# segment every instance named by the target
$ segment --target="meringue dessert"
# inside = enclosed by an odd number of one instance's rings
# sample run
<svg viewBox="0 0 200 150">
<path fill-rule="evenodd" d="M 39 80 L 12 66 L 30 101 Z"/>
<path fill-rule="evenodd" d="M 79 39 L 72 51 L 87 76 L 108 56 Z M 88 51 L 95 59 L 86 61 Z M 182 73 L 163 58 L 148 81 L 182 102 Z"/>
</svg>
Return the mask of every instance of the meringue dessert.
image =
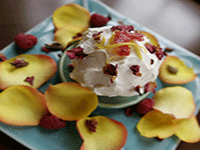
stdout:
<svg viewBox="0 0 200 150">
<path fill-rule="evenodd" d="M 141 95 L 144 93 L 148 92 L 148 88 L 153 85 L 155 88 L 156 84 L 155 81 L 157 77 L 159 72 L 159 68 L 162 62 L 163 53 L 162 50 L 157 42 L 151 42 L 156 40 L 154 36 L 149 33 L 142 31 L 135 31 L 133 26 L 129 25 L 121 25 L 117 26 L 107 26 L 99 28 L 90 28 L 85 32 L 83 34 L 82 39 L 75 48 L 66 51 L 66 55 L 72 60 L 73 70 L 70 74 L 70 77 L 79 83 L 83 86 L 88 88 L 95 92 L 97 95 L 104 96 L 112 97 L 117 96 L 123 96 L 128 97 L 136 95 Z M 151 35 L 153 38 L 149 38 Z"/>
</svg>

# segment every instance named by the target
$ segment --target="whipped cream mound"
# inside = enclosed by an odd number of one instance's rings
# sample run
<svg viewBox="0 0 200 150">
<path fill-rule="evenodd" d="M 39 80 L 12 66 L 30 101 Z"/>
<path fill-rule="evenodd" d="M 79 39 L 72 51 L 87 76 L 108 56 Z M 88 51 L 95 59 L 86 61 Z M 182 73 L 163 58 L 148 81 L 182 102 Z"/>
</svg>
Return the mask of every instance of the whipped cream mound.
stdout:
<svg viewBox="0 0 200 150">
<path fill-rule="evenodd" d="M 76 48 L 82 48 L 82 52 L 84 57 L 76 58 L 70 58 L 74 67 L 73 71 L 70 73 L 70 77 L 80 83 L 82 86 L 87 87 L 92 90 L 98 95 L 103 96 L 107 96 L 111 97 L 116 96 L 131 96 L 138 95 L 145 92 L 145 85 L 150 82 L 155 82 L 158 75 L 159 68 L 162 62 L 161 58 L 158 58 L 155 53 L 150 53 L 148 49 L 145 45 L 145 43 L 150 43 L 149 39 L 143 35 L 137 39 L 126 40 L 127 37 L 123 38 L 124 34 L 127 32 L 132 34 L 136 33 L 136 38 L 138 32 L 133 29 L 115 29 L 110 26 L 98 28 L 90 28 L 85 32 L 83 34 L 82 39 L 79 43 Z M 121 32 L 119 35 L 119 42 L 115 37 L 117 32 Z M 124 46 L 126 50 L 122 50 Z M 68 56 L 69 52 L 65 52 Z M 140 87 L 138 92 L 137 87 Z M 73 54 L 73 49 L 71 51 Z M 142 35 L 138 34 L 140 36 Z"/>
</svg>

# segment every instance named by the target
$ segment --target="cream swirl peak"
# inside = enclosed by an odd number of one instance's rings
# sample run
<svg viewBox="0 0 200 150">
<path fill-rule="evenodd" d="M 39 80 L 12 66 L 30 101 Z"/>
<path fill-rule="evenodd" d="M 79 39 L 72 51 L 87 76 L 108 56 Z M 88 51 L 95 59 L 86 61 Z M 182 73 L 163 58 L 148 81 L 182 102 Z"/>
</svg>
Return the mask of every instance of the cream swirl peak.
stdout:
<svg viewBox="0 0 200 150">
<path fill-rule="evenodd" d="M 129 96 L 140 95 L 149 91 L 154 92 L 156 85 L 155 81 L 158 75 L 158 71 L 160 66 L 162 62 L 163 53 L 158 43 L 153 45 L 152 41 L 149 37 L 146 32 L 135 31 L 132 25 L 120 25 L 113 27 L 109 26 L 98 28 L 90 28 L 85 32 L 83 34 L 82 39 L 77 46 L 71 50 L 67 50 L 66 53 L 72 61 L 73 66 L 73 70 L 70 74 L 70 77 L 80 83 L 82 86 L 87 87 L 94 91 L 97 95 L 108 96 L 112 97 L 115 96 Z"/>
</svg>

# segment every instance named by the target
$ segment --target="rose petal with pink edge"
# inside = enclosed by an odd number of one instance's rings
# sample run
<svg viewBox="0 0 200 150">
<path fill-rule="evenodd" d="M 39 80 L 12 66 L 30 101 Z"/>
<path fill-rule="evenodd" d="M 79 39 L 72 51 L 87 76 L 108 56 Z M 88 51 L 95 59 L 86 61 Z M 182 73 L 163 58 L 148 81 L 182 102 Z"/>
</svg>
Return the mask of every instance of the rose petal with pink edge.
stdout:
<svg viewBox="0 0 200 150">
<path fill-rule="evenodd" d="M 195 80 L 197 76 L 197 74 L 195 73 L 193 68 L 189 68 L 185 63 L 185 62 L 181 60 L 178 57 L 174 56 L 173 56 L 167 55 L 159 69 L 159 77 L 164 83 L 173 84 L 180 84 L 178 85 L 185 84 L 191 82 Z M 175 68 L 172 70 L 169 68 L 171 68 Z M 174 70 L 175 69 L 175 72 Z"/>
<path fill-rule="evenodd" d="M 31 126 L 38 125 L 40 121 L 40 120 L 46 112 L 47 111 L 46 107 L 46 103 L 44 95 L 42 94 L 34 88 L 33 88 L 29 86 L 19 85 L 17 86 L 12 86 L 8 88 L 1 93 L 0 94 L 0 121 L 7 124 L 19 126 Z"/>
<path fill-rule="evenodd" d="M 146 37 L 146 38 L 150 40 L 151 44 L 152 44 L 157 47 L 158 45 L 158 41 L 156 37 L 150 33 L 145 31 L 137 31 L 142 34 Z"/>
<path fill-rule="evenodd" d="M 57 70 L 57 65 L 55 61 L 49 56 L 45 55 L 27 54 L 23 54 L 4 61 L 0 63 L 0 89 L 5 89 L 9 87 L 9 86 L 18 85 L 25 85 L 30 86 L 36 88 L 38 88 L 52 77 L 54 76 Z M 28 65 L 23 67 L 17 68 L 14 66 L 10 64 L 16 61 L 14 60 L 19 60 L 22 59 L 26 62 L 28 63 Z M 30 77 L 34 76 L 34 82 L 32 86 L 29 82 L 27 82 L 24 80 L 28 77 Z"/>
<path fill-rule="evenodd" d="M 81 137 L 84 141 L 80 149 L 83 150 L 91 150 L 89 149 L 96 150 L 105 150 L 110 149 L 116 150 L 120 149 L 125 145 L 127 138 L 128 133 L 126 128 L 122 123 L 112 119 L 102 116 L 96 116 L 91 118 L 89 117 L 84 118 L 77 121 L 77 128 Z M 91 132 L 86 124 L 86 121 L 89 120 L 94 120 L 94 118 L 97 123 L 95 124 L 96 128 L 96 132 Z"/>
<path fill-rule="evenodd" d="M 174 86 L 172 87 L 167 87 L 160 90 L 155 93 L 153 97 L 154 103 L 154 104 L 153 108 L 162 112 L 166 114 L 172 115 L 174 118 L 179 119 L 188 118 L 192 116 L 195 110 L 196 105 L 195 104 L 192 92 L 185 88 L 180 86 Z"/>
<path fill-rule="evenodd" d="M 89 11 L 83 7 L 77 4 L 68 4 L 60 7 L 55 10 L 52 17 L 54 25 L 56 28 L 57 29 L 64 28 L 62 27 L 74 25 L 81 27 L 83 31 L 89 27 L 89 23 L 91 16 Z"/>
<path fill-rule="evenodd" d="M 47 106 L 50 112 L 54 115 L 63 120 L 73 121 L 76 120 L 86 117 L 92 113 L 96 108 L 98 104 L 98 98 L 96 94 L 91 91 L 87 88 L 84 87 L 77 83 L 73 82 L 65 82 L 67 83 L 62 83 L 55 85 L 50 85 L 46 91 L 45 96 L 47 100 Z"/>
<path fill-rule="evenodd" d="M 73 42 L 77 41 L 81 39 L 81 37 L 74 38 L 74 36 L 75 36 L 79 33 L 83 31 L 83 29 L 81 27 L 73 25 L 69 25 L 67 26 L 66 26 L 62 28 L 55 31 L 54 37 L 54 41 L 55 41 L 61 44 L 63 49 L 64 49 L 68 46 Z"/>
<path fill-rule="evenodd" d="M 196 116 L 193 115 L 191 118 L 187 119 L 182 119 L 178 121 L 178 123 L 180 126 L 178 130 L 176 131 L 175 135 L 179 137 L 181 140 L 187 143 L 195 143 L 200 141 L 200 127 L 197 119 Z"/>
<path fill-rule="evenodd" d="M 163 113 L 157 110 L 154 110 L 150 111 L 145 115 L 141 118 L 136 127 L 142 136 L 149 137 L 147 138 L 157 137 L 162 139 L 167 138 L 171 136 L 178 130 L 179 126 L 179 125 L 174 122 L 174 118 L 171 116 L 167 114 L 163 114 Z"/>
</svg>

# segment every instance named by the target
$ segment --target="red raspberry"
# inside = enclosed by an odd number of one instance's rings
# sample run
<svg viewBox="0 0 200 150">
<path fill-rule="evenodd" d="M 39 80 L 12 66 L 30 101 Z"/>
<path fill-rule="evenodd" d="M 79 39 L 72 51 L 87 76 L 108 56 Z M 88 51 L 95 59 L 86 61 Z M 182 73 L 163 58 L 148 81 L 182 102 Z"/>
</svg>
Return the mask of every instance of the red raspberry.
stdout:
<svg viewBox="0 0 200 150">
<path fill-rule="evenodd" d="M 125 115 L 128 116 L 132 116 L 134 113 L 136 109 L 136 105 L 135 105 L 128 107 L 124 109 L 125 111 Z"/>
<path fill-rule="evenodd" d="M 96 13 L 92 15 L 91 16 L 90 23 L 91 27 L 101 27 L 107 24 L 108 21 L 112 19 L 109 17 L 105 17 Z"/>
<path fill-rule="evenodd" d="M 33 35 L 20 33 L 16 35 L 14 39 L 15 42 L 17 46 L 21 48 L 23 50 L 27 50 L 31 48 L 37 43 L 37 38 Z"/>
<path fill-rule="evenodd" d="M 130 49 L 128 45 L 123 45 L 125 46 L 120 46 L 118 49 L 120 50 L 117 50 L 117 54 L 120 56 L 129 56 L 130 54 Z"/>
<path fill-rule="evenodd" d="M 55 130 L 63 128 L 66 126 L 66 121 L 64 121 L 49 113 L 45 115 L 44 115 L 42 119 L 41 118 L 40 123 L 39 125 L 44 128 L 47 129 L 51 130 Z"/>
<path fill-rule="evenodd" d="M 147 98 L 145 99 L 138 104 L 137 103 L 136 111 L 140 114 L 142 115 L 145 114 L 152 109 L 153 109 L 154 103 L 153 99 Z"/>
</svg>

